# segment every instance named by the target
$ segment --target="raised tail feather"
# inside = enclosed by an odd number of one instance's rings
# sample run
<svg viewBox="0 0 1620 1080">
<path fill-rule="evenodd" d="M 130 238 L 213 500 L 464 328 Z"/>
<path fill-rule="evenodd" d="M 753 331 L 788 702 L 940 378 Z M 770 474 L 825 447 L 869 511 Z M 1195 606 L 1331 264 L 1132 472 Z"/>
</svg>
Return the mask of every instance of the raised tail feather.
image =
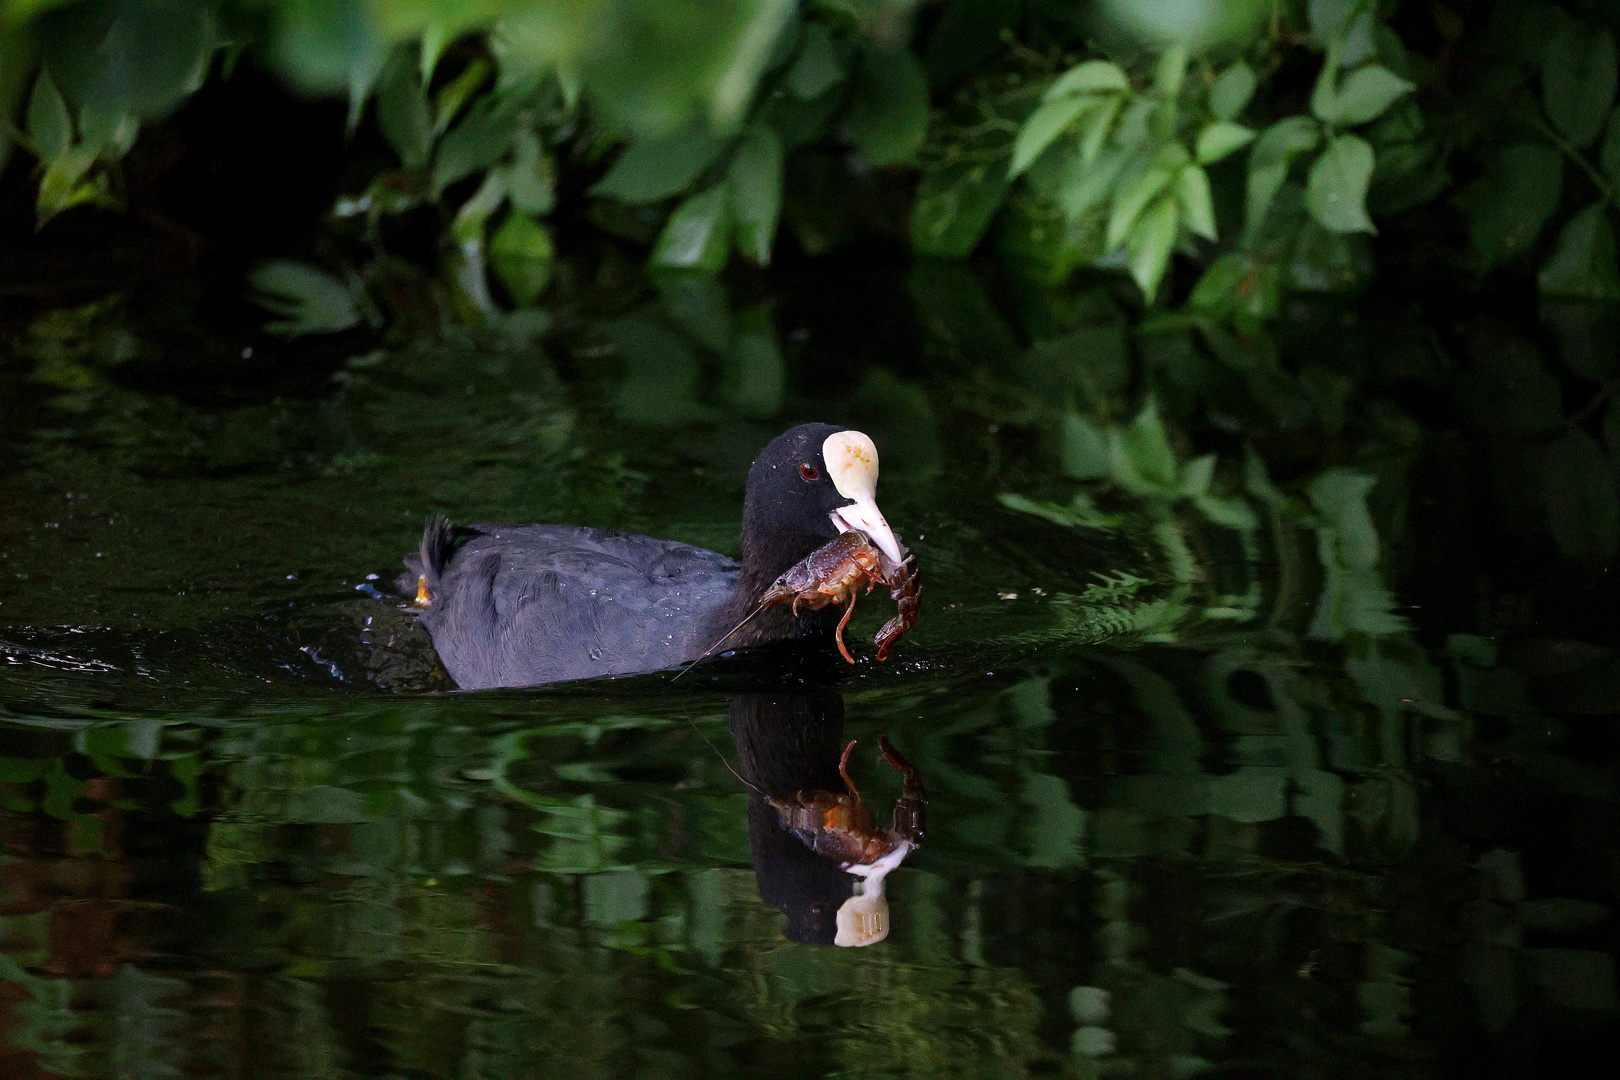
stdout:
<svg viewBox="0 0 1620 1080">
<path fill-rule="evenodd" d="M 430 589 L 437 589 L 443 571 L 453 554 L 455 547 L 455 531 L 448 518 L 442 514 L 433 513 L 426 520 L 420 546 L 421 573 L 425 575 Z"/>
<path fill-rule="evenodd" d="M 418 552 L 403 559 L 408 571 L 397 579 L 398 590 L 408 596 L 422 596 L 421 589 L 425 588 L 430 596 L 438 591 L 443 573 L 457 547 L 458 532 L 444 515 L 435 513 L 426 518 Z"/>
</svg>

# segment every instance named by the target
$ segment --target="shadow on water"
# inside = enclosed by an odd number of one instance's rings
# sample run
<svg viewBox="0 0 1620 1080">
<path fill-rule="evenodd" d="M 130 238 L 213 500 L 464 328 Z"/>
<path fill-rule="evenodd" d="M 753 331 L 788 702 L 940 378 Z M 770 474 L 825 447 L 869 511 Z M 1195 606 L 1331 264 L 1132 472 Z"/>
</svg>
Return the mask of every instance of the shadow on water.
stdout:
<svg viewBox="0 0 1620 1080">
<path fill-rule="evenodd" d="M 715 281 L 668 279 L 601 319 L 563 313 L 350 357 L 320 394 L 213 403 L 139 388 L 123 367 L 146 348 L 114 303 L 47 314 L 23 331 L 3 372 L 17 469 L 0 478 L 0 994 L 6 1068 L 17 1075 L 812 1076 L 1572 1074 L 1616 1046 L 1615 940 L 1620 873 L 1616 642 L 1513 610 L 1548 578 L 1493 570 L 1497 532 L 1469 524 L 1462 436 L 1366 408 L 1358 446 L 1305 467 L 1291 436 L 1198 427 L 1190 401 L 1224 394 L 1192 338 L 1127 340 L 1103 294 L 1077 307 L 1078 326 L 1023 347 L 964 273 L 922 265 L 906 281 L 930 369 L 829 366 L 816 304 L 735 305 Z M 734 552 L 746 463 L 777 430 L 810 417 L 862 424 L 884 452 L 883 505 L 925 573 L 923 619 L 886 665 L 791 648 L 709 661 L 673 685 L 666 674 L 516 692 L 455 694 L 388 582 L 431 509 L 466 519 L 556 520 L 643 531 Z M 846 794 L 839 754 L 880 824 L 903 789 L 876 749 L 884 734 L 928 787 L 927 836 L 887 881 L 888 939 L 865 949 L 827 948 L 857 880 L 807 844 L 805 803 Z M 1345 410 L 1330 373 L 1303 382 L 1339 404 L 1294 400 L 1279 371 L 1242 376 L 1278 409 Z M 872 599 L 856 615 L 861 639 L 888 614 Z"/>
</svg>

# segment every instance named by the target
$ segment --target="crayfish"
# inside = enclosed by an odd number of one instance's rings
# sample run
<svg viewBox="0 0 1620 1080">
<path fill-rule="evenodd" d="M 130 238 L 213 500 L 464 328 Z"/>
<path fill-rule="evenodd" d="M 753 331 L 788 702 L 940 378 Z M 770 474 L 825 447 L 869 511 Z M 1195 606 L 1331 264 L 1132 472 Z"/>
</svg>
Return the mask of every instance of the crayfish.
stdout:
<svg viewBox="0 0 1620 1080">
<path fill-rule="evenodd" d="M 792 803 L 755 789 L 777 812 L 784 827 L 820 856 L 837 859 L 844 867 L 875 864 L 898 851 L 905 852 L 919 845 L 924 833 L 923 807 L 927 797 L 918 770 L 895 749 L 886 736 L 880 735 L 877 742 L 884 759 L 903 776 L 902 793 L 894 808 L 891 828 L 877 827 L 872 812 L 847 772 L 847 763 L 857 740 L 849 740 L 839 761 L 839 773 L 846 785 L 846 795 L 822 791 L 799 791 Z"/>
<path fill-rule="evenodd" d="M 781 574 L 765 592 L 753 610 L 705 651 L 704 656 L 711 655 L 749 622 L 768 609 L 788 604 L 796 617 L 802 608 L 815 611 L 835 603 L 847 605 L 834 633 L 840 655 L 850 664 L 856 663 L 843 638 L 843 631 L 852 616 L 858 594 L 880 583 L 887 585 L 899 611 L 880 628 L 874 638 L 878 661 L 886 660 L 891 646 L 916 623 L 921 591 L 913 553 L 901 545 L 902 561 L 895 562 L 863 533 L 851 529 L 807 556 Z M 694 660 L 681 674 L 696 664 Z"/>
<path fill-rule="evenodd" d="M 889 931 L 889 913 L 883 882 L 921 842 L 924 834 L 923 808 L 927 798 L 918 770 L 897 752 L 886 736 L 879 735 L 878 744 L 882 755 L 903 776 L 902 797 L 896 802 L 890 828 L 877 827 L 872 812 L 847 772 L 848 760 L 857 741 L 851 740 L 844 749 L 838 765 L 848 793 L 840 795 L 824 791 L 799 791 L 792 802 L 771 795 L 743 780 L 777 812 L 782 826 L 819 856 L 837 860 L 843 870 L 860 880 L 836 913 L 835 946 L 865 946 L 885 940 Z"/>
<path fill-rule="evenodd" d="M 913 555 L 902 546 L 903 561 L 896 563 L 859 531 L 850 530 L 814 552 L 784 572 L 762 596 L 759 611 L 789 603 L 796 617 L 801 607 L 814 611 L 834 603 L 848 604 L 834 634 L 839 650 L 848 663 L 855 662 L 843 639 L 843 631 L 852 616 L 859 590 L 869 593 L 876 582 L 888 585 L 900 610 L 875 635 L 878 661 L 885 660 L 892 644 L 915 624 L 921 594 Z"/>
</svg>

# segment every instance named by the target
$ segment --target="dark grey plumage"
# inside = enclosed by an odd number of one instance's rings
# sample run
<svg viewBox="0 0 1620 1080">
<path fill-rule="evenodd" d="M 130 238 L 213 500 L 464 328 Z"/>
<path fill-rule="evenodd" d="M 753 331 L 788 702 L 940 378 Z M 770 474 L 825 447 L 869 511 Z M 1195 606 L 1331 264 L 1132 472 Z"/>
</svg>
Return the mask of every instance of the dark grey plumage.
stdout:
<svg viewBox="0 0 1620 1080">
<path fill-rule="evenodd" d="M 557 525 L 475 525 L 456 528 L 437 515 L 426 524 L 419 551 L 405 559 L 409 571 L 397 580 L 402 593 L 415 596 L 419 576 L 425 580 L 432 603 L 419 613 L 451 678 L 463 689 L 527 686 L 599 676 L 651 672 L 700 659 L 755 608 L 761 594 L 783 571 L 838 534 L 828 515 L 847 501 L 827 478 L 821 448 L 827 436 L 843 428 L 811 423 L 791 430 L 768 445 L 750 469 L 742 532 L 743 562 L 681 543 L 584 527 Z M 826 610 L 797 618 L 780 608 L 753 619 L 724 643 L 727 649 L 795 636 L 832 626 L 840 613 Z"/>
<path fill-rule="evenodd" d="M 440 519 L 425 530 L 437 542 L 406 561 L 411 570 L 399 583 L 413 592 L 425 565 L 433 604 L 421 613 L 447 671 L 462 689 L 531 685 L 595 676 L 653 671 L 694 660 L 713 642 L 705 618 L 733 594 L 740 564 L 717 553 L 679 543 L 585 527 L 476 525 L 453 531 Z M 463 542 L 451 552 L 452 537 Z"/>
</svg>

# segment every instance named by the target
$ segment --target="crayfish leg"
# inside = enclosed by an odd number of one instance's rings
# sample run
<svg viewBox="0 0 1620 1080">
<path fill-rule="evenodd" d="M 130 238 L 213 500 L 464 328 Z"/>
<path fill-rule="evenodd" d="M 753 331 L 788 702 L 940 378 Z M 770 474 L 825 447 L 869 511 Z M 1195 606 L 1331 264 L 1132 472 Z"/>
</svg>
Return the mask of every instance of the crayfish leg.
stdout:
<svg viewBox="0 0 1620 1080">
<path fill-rule="evenodd" d="M 855 660 L 846 645 L 843 638 L 843 632 L 853 613 L 855 606 L 857 594 L 851 589 L 848 605 L 844 614 L 837 626 L 835 633 L 835 638 L 837 646 L 844 659 L 850 664 L 854 664 Z"/>
<path fill-rule="evenodd" d="M 911 844 L 919 844 L 924 836 L 924 806 L 928 800 L 918 770 L 898 752 L 884 735 L 879 735 L 879 750 L 889 764 L 902 773 L 904 778 L 901 798 L 895 805 L 892 817 L 892 832 Z"/>
<path fill-rule="evenodd" d="M 907 788 L 914 787 L 921 792 L 921 780 L 919 770 L 900 754 L 885 735 L 879 735 L 878 742 L 880 752 L 890 765 L 902 774 Z"/>
<path fill-rule="evenodd" d="M 851 739 L 844 749 L 839 762 L 839 772 L 849 792 L 855 799 L 859 800 L 860 793 L 847 772 L 847 763 L 858 740 Z"/>
</svg>

